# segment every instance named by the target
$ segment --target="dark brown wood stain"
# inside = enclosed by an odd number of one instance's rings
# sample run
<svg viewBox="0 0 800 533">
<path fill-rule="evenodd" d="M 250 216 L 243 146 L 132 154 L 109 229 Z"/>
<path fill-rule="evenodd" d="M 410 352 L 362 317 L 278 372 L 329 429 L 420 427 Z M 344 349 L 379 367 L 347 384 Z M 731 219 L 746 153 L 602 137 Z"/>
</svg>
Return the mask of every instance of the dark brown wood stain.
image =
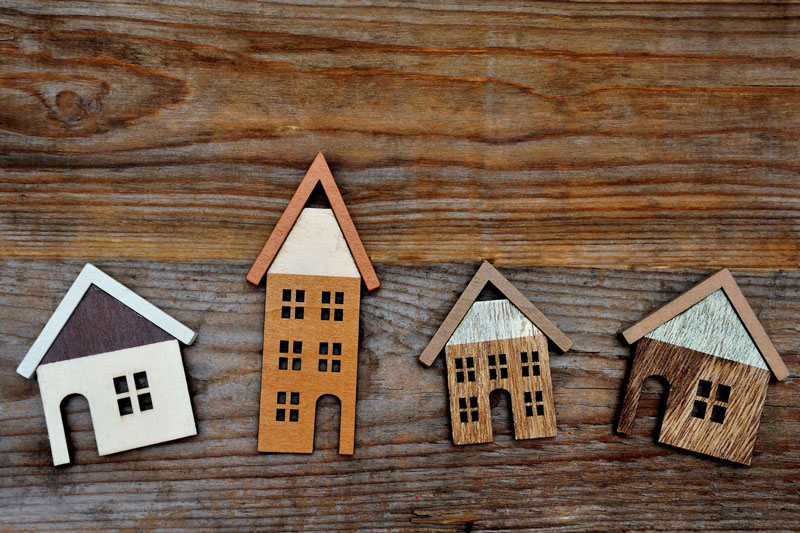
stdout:
<svg viewBox="0 0 800 533">
<path fill-rule="evenodd" d="M 120 302 L 95 285 L 91 285 L 67 322 L 53 343 L 40 364 L 45 364 L 144 345 L 174 339 L 171 335 Z"/>
</svg>

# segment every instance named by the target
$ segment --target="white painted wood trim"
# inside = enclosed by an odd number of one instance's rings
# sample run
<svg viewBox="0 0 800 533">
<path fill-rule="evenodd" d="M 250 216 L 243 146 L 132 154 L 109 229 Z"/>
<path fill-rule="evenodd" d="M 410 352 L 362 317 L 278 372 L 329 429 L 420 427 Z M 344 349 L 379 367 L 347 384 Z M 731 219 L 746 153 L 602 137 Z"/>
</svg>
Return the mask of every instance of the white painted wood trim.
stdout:
<svg viewBox="0 0 800 533">
<path fill-rule="evenodd" d="M 458 345 L 500 340 L 531 337 L 542 335 L 542 333 L 522 312 L 507 299 L 479 301 L 474 302 L 467 313 L 446 344 L 446 346 Z"/>
<path fill-rule="evenodd" d="M 196 333 L 91 264 L 87 263 L 78 276 L 17 368 L 16 372 L 28 379 L 32 377 L 37 367 L 91 285 L 94 285 L 159 327 L 184 344 L 189 345 L 196 339 Z"/>
</svg>

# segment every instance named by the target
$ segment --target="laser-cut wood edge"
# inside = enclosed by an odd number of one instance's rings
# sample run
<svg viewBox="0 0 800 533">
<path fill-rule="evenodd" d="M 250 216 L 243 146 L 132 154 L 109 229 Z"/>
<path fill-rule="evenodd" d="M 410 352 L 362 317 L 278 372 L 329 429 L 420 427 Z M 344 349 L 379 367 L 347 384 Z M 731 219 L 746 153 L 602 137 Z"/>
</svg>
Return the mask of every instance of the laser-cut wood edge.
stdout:
<svg viewBox="0 0 800 533">
<path fill-rule="evenodd" d="M 444 320 L 419 357 L 419 361 L 426 367 L 431 366 L 468 311 L 487 283 L 490 282 L 563 352 L 569 351 L 573 343 L 567 336 L 497 270 L 489 263 L 484 261 Z"/>
<path fill-rule="evenodd" d="M 722 289 L 725 293 L 750 336 L 775 377 L 780 381 L 784 380 L 789 375 L 789 371 L 740 289 L 732 275 L 728 269 L 723 269 L 712 275 L 679 296 L 648 315 L 643 319 L 621 332 L 621 336 L 629 345 L 634 343 L 663 324 L 696 304 L 717 290 Z"/>
<path fill-rule="evenodd" d="M 159 327 L 184 344 L 189 345 L 196 339 L 196 333 L 88 262 L 83 268 L 17 368 L 16 372 L 24 377 L 30 379 L 56 338 L 91 285 L 96 286 Z"/>
<path fill-rule="evenodd" d="M 247 275 L 248 282 L 257 286 L 261 282 L 312 193 L 317 183 L 321 183 L 339 225 L 367 290 L 372 291 L 380 287 L 380 282 L 358 234 L 323 154 L 319 152 L 298 187 Z"/>
</svg>

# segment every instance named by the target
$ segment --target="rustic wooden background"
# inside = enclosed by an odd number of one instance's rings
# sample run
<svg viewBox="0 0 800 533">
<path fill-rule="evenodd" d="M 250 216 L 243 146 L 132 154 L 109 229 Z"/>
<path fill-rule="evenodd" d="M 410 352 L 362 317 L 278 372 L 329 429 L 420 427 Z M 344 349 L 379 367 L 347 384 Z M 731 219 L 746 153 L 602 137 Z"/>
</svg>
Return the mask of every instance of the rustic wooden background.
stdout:
<svg viewBox="0 0 800 533">
<path fill-rule="evenodd" d="M 795 530 L 800 512 L 800 356 L 800 5 L 796 2 L 384 2 L 128 1 L 80 2 L 1 0 L 0 19 L 0 529 L 11 530 L 169 529 L 418 529 L 442 531 L 529 528 L 556 530 Z M 322 405 L 313 456 L 256 453 L 256 440 L 264 292 L 245 283 L 245 274 L 314 155 L 325 152 L 384 287 L 364 297 L 355 456 L 337 456 L 336 404 Z M 99 458 L 85 402 L 70 402 L 68 419 L 76 452 L 73 466 L 53 468 L 37 385 L 13 371 L 85 261 L 91 261 L 200 333 L 196 344 L 183 350 L 200 435 L 194 438 Z M 630 352 L 614 334 L 722 266 L 730 267 L 791 370 L 791 378 L 771 385 L 751 468 L 731 465 L 654 443 L 662 389 L 649 383 L 632 437 L 613 433 Z M 559 433 L 555 439 L 514 442 L 504 400 L 493 409 L 496 443 L 458 448 L 451 445 L 443 365 L 424 370 L 415 360 L 482 259 L 490 259 L 576 342 L 572 352 L 552 358 Z"/>
</svg>

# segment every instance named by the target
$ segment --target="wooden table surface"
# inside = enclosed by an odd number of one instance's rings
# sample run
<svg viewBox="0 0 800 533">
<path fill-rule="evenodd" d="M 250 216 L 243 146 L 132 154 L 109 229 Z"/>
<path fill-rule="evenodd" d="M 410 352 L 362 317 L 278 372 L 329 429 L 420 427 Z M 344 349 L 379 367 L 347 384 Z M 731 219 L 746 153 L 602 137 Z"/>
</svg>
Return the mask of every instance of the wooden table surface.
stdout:
<svg viewBox="0 0 800 533">
<path fill-rule="evenodd" d="M 84 1 L 3 0 L 0 5 L 0 524 L 1 530 L 184 529 L 255 530 L 416 529 L 441 531 L 530 528 L 553 530 L 792 530 L 800 515 L 800 356 L 800 4 L 735 2 L 424 2 Z M 318 149 L 324 151 L 384 286 L 363 298 L 355 456 L 336 454 L 338 406 L 321 405 L 313 456 L 256 453 L 264 290 L 247 285 L 246 272 Z M 199 432 L 194 438 L 98 458 L 86 403 L 71 401 L 66 411 L 76 455 L 72 466 L 53 468 L 37 384 L 13 371 L 86 260 L 95 264 L 200 333 L 184 356 Z M 732 465 L 655 443 L 655 429 L 664 389 L 649 382 L 632 436 L 616 435 L 613 429 L 631 353 L 615 333 L 720 267 L 730 267 L 792 373 L 785 382 L 771 384 L 751 467 Z M 416 359 L 482 260 L 489 259 L 575 342 L 574 350 L 552 359 L 558 431 L 556 438 L 514 442 L 506 402 L 494 407 L 495 443 L 456 448 L 451 442 L 443 364 L 425 370 Z"/>
</svg>

